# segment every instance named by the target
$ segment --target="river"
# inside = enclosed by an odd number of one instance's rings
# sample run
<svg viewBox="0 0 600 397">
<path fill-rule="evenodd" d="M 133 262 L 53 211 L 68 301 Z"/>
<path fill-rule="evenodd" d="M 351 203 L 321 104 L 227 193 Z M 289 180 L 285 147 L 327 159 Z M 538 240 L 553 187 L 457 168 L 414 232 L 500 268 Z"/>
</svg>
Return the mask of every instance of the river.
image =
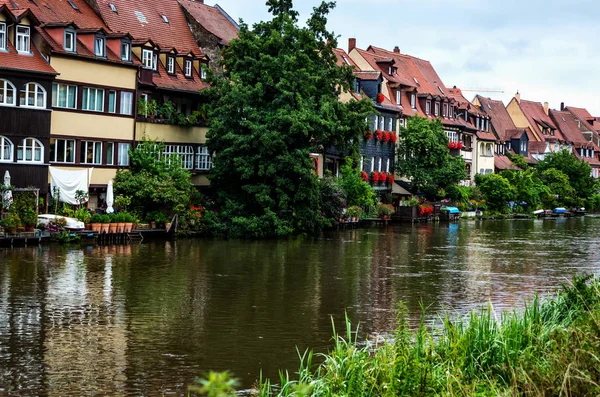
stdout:
<svg viewBox="0 0 600 397">
<path fill-rule="evenodd" d="M 379 228 L 329 232 L 317 238 L 257 242 L 186 240 L 114 246 L 64 247 L 57 245 L 0 250 L 0 395 L 78 396 L 83 395 L 183 395 L 194 378 L 210 370 L 231 370 L 245 388 L 251 387 L 262 369 L 265 376 L 276 377 L 279 369 L 294 371 L 298 365 L 297 350 L 311 348 L 320 353 L 330 347 L 333 320 L 341 328 L 345 312 L 355 322 L 360 322 L 361 337 L 393 331 L 397 302 L 404 301 L 413 320 L 419 317 L 421 300 L 433 319 L 445 308 L 457 316 L 491 301 L 498 311 L 517 308 L 537 292 L 547 293 L 576 274 L 589 273 L 600 274 L 600 219 L 588 217 L 576 219 L 466 222 L 435 225 L 402 225 Z"/>
</svg>

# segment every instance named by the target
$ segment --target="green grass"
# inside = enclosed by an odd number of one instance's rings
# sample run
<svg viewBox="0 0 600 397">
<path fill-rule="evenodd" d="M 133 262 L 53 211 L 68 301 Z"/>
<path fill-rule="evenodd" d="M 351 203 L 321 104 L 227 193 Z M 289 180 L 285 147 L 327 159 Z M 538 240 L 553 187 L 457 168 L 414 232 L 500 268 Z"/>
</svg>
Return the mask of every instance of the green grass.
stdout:
<svg viewBox="0 0 600 397">
<path fill-rule="evenodd" d="M 343 335 L 338 334 L 334 326 L 334 345 L 328 354 L 323 355 L 321 364 L 313 365 L 313 353 L 300 354 L 299 370 L 292 376 L 282 372 L 276 384 L 267 379 L 259 379 L 255 394 L 260 397 L 273 396 L 546 396 L 600 396 L 600 282 L 589 276 L 574 279 L 571 285 L 562 287 L 552 298 L 542 300 L 536 296 L 522 311 L 497 314 L 491 305 L 472 313 L 466 319 L 456 319 L 446 316 L 439 327 L 427 328 L 423 316 L 419 327 L 414 331 L 409 329 L 405 307 L 399 306 L 398 325 L 392 340 L 377 344 L 371 342 L 361 343 L 356 339 L 358 329 L 353 328 L 348 318 Z M 210 394 L 224 397 L 230 394 Z"/>
</svg>

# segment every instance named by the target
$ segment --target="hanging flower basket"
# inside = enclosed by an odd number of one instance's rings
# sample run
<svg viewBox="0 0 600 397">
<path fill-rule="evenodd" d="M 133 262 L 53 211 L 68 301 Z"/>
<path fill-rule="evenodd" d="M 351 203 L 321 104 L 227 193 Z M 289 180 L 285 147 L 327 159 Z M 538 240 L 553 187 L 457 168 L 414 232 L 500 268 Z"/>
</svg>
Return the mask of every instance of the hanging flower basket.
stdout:
<svg viewBox="0 0 600 397">
<path fill-rule="evenodd" d="M 392 185 L 394 182 L 394 175 L 392 173 L 388 173 L 387 176 L 387 183 L 388 185 Z"/>
<path fill-rule="evenodd" d="M 363 181 L 368 182 L 369 180 L 369 176 L 366 171 L 361 171 L 361 177 Z"/>
<path fill-rule="evenodd" d="M 373 136 L 373 132 L 371 130 L 367 130 L 364 134 L 364 138 L 368 140 L 372 138 Z"/>
<path fill-rule="evenodd" d="M 392 133 L 391 134 L 390 139 L 392 143 L 396 143 L 398 138 L 397 134 L 394 132 Z"/>
<path fill-rule="evenodd" d="M 381 141 L 382 141 L 383 137 L 383 133 L 382 131 L 378 129 L 375 133 L 374 137 L 375 137 L 376 140 Z"/>
<path fill-rule="evenodd" d="M 371 181 L 375 184 L 379 182 L 380 178 L 379 172 L 375 171 L 374 170 L 371 174 Z"/>
<path fill-rule="evenodd" d="M 462 143 L 460 142 L 456 142 L 450 141 L 448 145 L 448 148 L 452 150 L 459 150 L 463 148 L 464 147 Z"/>
<path fill-rule="evenodd" d="M 384 143 L 390 141 L 391 137 L 391 133 L 387 131 L 386 131 L 382 133 L 384 134 L 383 135 L 382 140 Z"/>
<path fill-rule="evenodd" d="M 378 93 L 376 99 L 377 103 L 381 103 L 383 102 L 385 98 L 383 94 L 382 93 Z"/>
</svg>

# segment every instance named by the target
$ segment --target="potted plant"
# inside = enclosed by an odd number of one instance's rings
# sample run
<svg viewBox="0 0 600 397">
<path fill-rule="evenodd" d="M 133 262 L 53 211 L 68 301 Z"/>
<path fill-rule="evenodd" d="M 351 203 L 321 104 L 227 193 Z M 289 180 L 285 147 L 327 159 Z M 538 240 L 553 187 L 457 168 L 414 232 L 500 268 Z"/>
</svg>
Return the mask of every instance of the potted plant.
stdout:
<svg viewBox="0 0 600 397">
<path fill-rule="evenodd" d="M 4 229 L 10 233 L 15 233 L 17 229 L 21 224 L 21 220 L 18 214 L 14 213 L 9 213 L 5 218 L 0 221 L 0 223 Z"/>
<path fill-rule="evenodd" d="M 115 217 L 117 225 L 117 229 L 116 232 L 119 233 L 124 233 L 125 227 L 125 218 L 123 213 L 119 212 L 120 213 L 117 213 Z"/>
<path fill-rule="evenodd" d="M 165 213 L 161 212 L 156 212 L 156 214 L 154 220 L 156 223 L 157 227 L 162 228 L 167 228 L 166 224 L 170 222 L 169 218 Z"/>
<path fill-rule="evenodd" d="M 158 106 L 156 101 L 154 99 L 148 100 L 144 98 L 140 98 L 138 102 L 138 114 L 142 115 L 143 116 L 152 119 L 156 116 Z"/>
<path fill-rule="evenodd" d="M 349 218 L 350 218 L 352 222 L 358 222 L 359 218 L 361 215 L 363 211 L 359 206 L 352 206 L 347 209 L 347 214 Z"/>
<path fill-rule="evenodd" d="M 94 213 L 90 218 L 91 226 L 91 230 L 94 232 L 100 233 L 102 228 L 102 215 L 100 214 Z"/>
<path fill-rule="evenodd" d="M 162 104 L 158 110 L 158 114 L 162 117 L 170 122 L 172 122 L 175 114 L 176 113 L 176 109 L 172 102 L 171 101 L 167 101 Z"/>
<path fill-rule="evenodd" d="M 108 233 L 117 233 L 118 224 L 117 215 L 113 213 L 109 215 L 109 220 L 110 220 Z"/>
<path fill-rule="evenodd" d="M 22 223 L 24 223 L 28 232 L 33 232 L 36 224 L 37 224 L 37 215 L 34 209 L 32 208 L 23 208 L 20 212 L 19 217 Z"/>
<path fill-rule="evenodd" d="M 101 216 L 101 233 L 109 233 L 110 228 L 110 224 L 111 220 L 110 216 L 106 214 L 105 214 Z"/>
<path fill-rule="evenodd" d="M 392 205 L 380 203 L 377 207 L 377 214 L 381 219 L 386 220 L 390 218 L 390 217 L 394 212 L 394 208 Z"/>
<path fill-rule="evenodd" d="M 85 208 L 81 208 L 76 210 L 74 214 L 75 218 L 86 225 L 86 230 L 90 230 L 88 228 L 90 221 L 91 217 L 89 212 Z"/>
<path fill-rule="evenodd" d="M 124 223 L 124 227 L 123 232 L 125 233 L 129 233 L 132 231 L 133 227 L 134 218 L 131 214 L 126 212 L 122 212 L 121 215 L 122 219 Z"/>
</svg>

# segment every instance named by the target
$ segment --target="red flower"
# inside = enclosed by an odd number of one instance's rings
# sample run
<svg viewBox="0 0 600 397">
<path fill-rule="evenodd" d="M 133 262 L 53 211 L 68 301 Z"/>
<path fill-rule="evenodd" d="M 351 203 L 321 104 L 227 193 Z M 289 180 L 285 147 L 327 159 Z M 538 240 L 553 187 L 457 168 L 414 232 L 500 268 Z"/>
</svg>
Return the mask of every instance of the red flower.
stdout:
<svg viewBox="0 0 600 397">
<path fill-rule="evenodd" d="M 363 181 L 368 182 L 369 178 L 369 176 L 365 171 L 361 171 L 361 179 L 362 177 Z"/>
<path fill-rule="evenodd" d="M 367 139 L 367 140 L 372 138 L 373 136 L 373 132 L 371 130 L 367 130 L 364 135 L 365 139 Z"/>
<path fill-rule="evenodd" d="M 394 182 L 394 175 L 392 173 L 388 173 L 387 176 L 387 183 L 388 185 L 392 185 Z"/>
<path fill-rule="evenodd" d="M 375 183 L 379 182 L 380 178 L 380 176 L 379 172 L 375 171 L 374 170 L 371 174 L 371 179 L 373 183 Z"/>
<path fill-rule="evenodd" d="M 392 143 L 396 143 L 398 138 L 396 133 L 394 131 L 392 134 L 391 132 L 391 136 L 390 138 L 392 142 Z"/>
<path fill-rule="evenodd" d="M 388 142 L 390 139 L 390 134 L 391 136 L 390 132 L 386 131 L 383 134 L 383 139 L 382 137 L 383 142 Z"/>
<path fill-rule="evenodd" d="M 378 93 L 380 94 L 377 94 L 377 99 L 376 97 L 377 103 L 381 103 L 383 102 L 385 98 L 383 94 L 382 93 Z"/>
<path fill-rule="evenodd" d="M 376 130 L 375 135 L 375 139 L 381 141 L 383 138 L 383 133 L 380 129 Z"/>
</svg>

